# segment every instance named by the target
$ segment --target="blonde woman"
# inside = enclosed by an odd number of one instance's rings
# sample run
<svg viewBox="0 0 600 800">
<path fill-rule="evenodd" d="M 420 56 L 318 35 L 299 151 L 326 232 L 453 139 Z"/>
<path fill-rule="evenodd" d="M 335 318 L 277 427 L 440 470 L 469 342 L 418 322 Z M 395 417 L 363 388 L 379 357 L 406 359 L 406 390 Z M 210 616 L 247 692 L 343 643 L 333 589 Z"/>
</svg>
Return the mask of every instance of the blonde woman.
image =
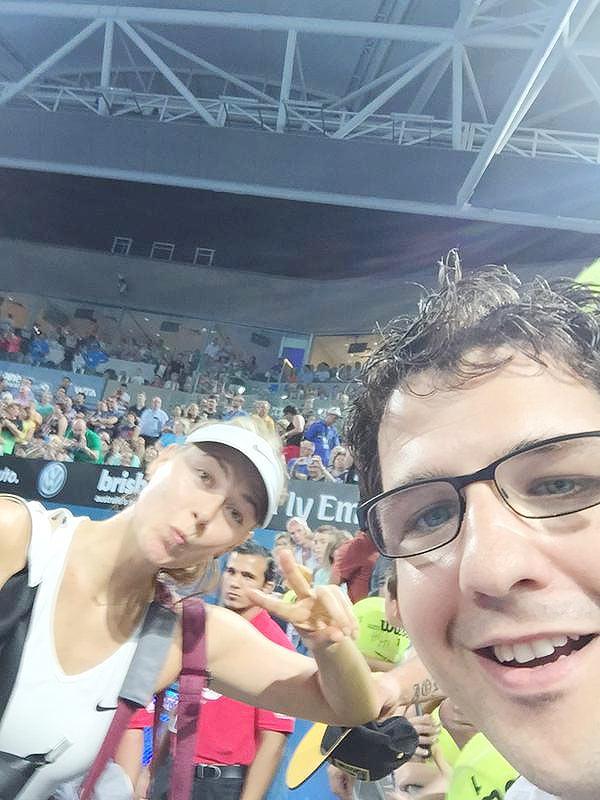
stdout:
<svg viewBox="0 0 600 800">
<path fill-rule="evenodd" d="M 59 784 L 80 777 L 89 767 L 112 720 L 114 702 L 133 656 L 142 622 L 162 574 L 193 580 L 201 577 L 216 558 L 244 541 L 255 527 L 267 526 L 285 486 L 281 458 L 251 423 L 209 423 L 194 430 L 186 445 L 165 448 L 150 466 L 149 481 L 136 501 L 108 520 L 96 521 L 66 513 L 51 518 L 56 524 L 48 526 L 48 513 L 37 503 L 27 505 L 7 497 L 0 500 L 0 584 L 25 574 L 37 590 L 19 668 L 0 722 L 0 751 L 20 756 L 51 751 L 62 739 L 71 743 L 56 761 L 40 768 L 13 800 L 38 800 L 49 797 Z M 237 614 L 220 607 L 207 607 L 207 661 L 213 689 L 241 701 L 290 715 L 350 726 L 367 721 L 411 693 L 412 675 L 403 684 L 374 680 L 354 644 L 356 625 L 350 606 L 337 587 L 310 588 L 287 553 L 280 558 L 287 582 L 295 587 L 299 598 L 293 606 L 255 590 L 253 601 L 295 625 L 315 658 L 307 658 L 271 643 Z M 158 680 L 157 690 L 177 680 L 181 664 L 181 631 L 177 632 Z"/>
</svg>

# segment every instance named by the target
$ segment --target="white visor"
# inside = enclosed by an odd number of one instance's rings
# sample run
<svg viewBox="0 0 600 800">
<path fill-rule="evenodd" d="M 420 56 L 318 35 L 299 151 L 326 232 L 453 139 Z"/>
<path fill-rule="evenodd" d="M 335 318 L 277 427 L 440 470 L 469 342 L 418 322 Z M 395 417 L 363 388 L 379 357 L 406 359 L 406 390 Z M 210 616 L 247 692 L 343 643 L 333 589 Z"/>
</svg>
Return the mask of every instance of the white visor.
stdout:
<svg viewBox="0 0 600 800">
<path fill-rule="evenodd" d="M 199 444 L 203 442 L 210 442 L 223 444 L 238 451 L 248 458 L 257 469 L 262 479 L 266 490 L 268 501 L 267 513 L 264 519 L 258 522 L 261 527 L 266 527 L 277 510 L 284 487 L 284 474 L 282 465 L 272 447 L 259 435 L 242 427 L 221 423 L 201 426 L 190 434 L 186 439 L 186 443 Z"/>
</svg>

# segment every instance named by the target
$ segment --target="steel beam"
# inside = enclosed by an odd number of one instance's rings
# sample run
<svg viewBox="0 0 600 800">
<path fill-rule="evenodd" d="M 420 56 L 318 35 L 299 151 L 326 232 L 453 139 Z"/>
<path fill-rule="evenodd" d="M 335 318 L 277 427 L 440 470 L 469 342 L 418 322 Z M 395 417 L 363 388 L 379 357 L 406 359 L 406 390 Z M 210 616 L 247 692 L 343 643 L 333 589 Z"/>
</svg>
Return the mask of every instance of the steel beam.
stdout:
<svg viewBox="0 0 600 800">
<path fill-rule="evenodd" d="M 80 32 L 42 62 L 25 76 L 6 89 L 0 96 L 0 107 L 9 101 L 40 76 L 57 63 L 66 55 L 76 48 L 80 44 L 92 35 L 93 33 L 104 25 L 103 21 L 97 19 L 88 25 Z"/>
<path fill-rule="evenodd" d="M 584 84 L 597 104 L 600 105 L 600 86 L 594 77 L 580 59 L 575 54 L 571 53 L 569 55 L 569 60 L 575 69 Z"/>
<path fill-rule="evenodd" d="M 340 107 L 348 106 L 352 101 L 402 74 L 420 62 L 423 54 L 419 53 L 401 64 L 387 71 L 383 74 L 369 83 L 342 97 L 327 105 L 325 109 L 330 110 Z"/>
<path fill-rule="evenodd" d="M 144 172 L 24 159 L 9 158 L 0 156 L 0 167 L 80 175 L 211 190 L 232 193 L 372 209 L 439 217 L 443 217 L 520 225 L 557 230 L 568 230 L 600 235 L 600 220 L 539 214 L 501 209 L 480 208 L 470 205 L 460 208 L 454 205 L 316 191 L 311 191 L 252 183 L 241 183 L 179 176 L 156 172 Z"/>
<path fill-rule="evenodd" d="M 112 56 L 114 36 L 114 20 L 109 20 L 106 22 L 105 31 L 100 83 L 101 88 L 105 93 L 111 85 L 111 78 Z M 99 100 L 99 113 L 103 116 L 107 116 L 109 112 L 108 104 L 104 96 Z"/>
<path fill-rule="evenodd" d="M 292 81 L 295 57 L 297 34 L 295 30 L 289 30 L 287 37 L 286 46 L 280 91 L 279 106 L 276 125 L 276 132 L 281 133 L 285 130 L 285 126 L 287 117 L 287 110 L 286 105 L 289 100 L 290 92 Z"/>
<path fill-rule="evenodd" d="M 571 29 L 569 32 L 569 44 L 572 45 L 577 40 L 593 14 L 600 2 L 600 0 L 595 0 L 587 6 L 582 13 L 571 20 Z"/>
<path fill-rule="evenodd" d="M 562 59 L 564 54 L 562 50 L 557 47 L 550 55 L 517 112 L 499 145 L 497 152 L 501 152 L 523 120 L 536 100 L 539 94 L 554 71 L 557 65 Z"/>
<path fill-rule="evenodd" d="M 478 184 L 499 147 L 506 137 L 528 96 L 537 78 L 568 23 L 573 10 L 577 7 L 579 0 L 562 0 L 560 3 L 538 44 L 529 58 L 522 73 L 510 94 L 492 129 L 485 145 L 479 153 L 457 195 L 457 204 L 461 209 L 469 202 Z"/>
<path fill-rule="evenodd" d="M 463 56 L 464 48 L 462 44 L 458 43 L 453 45 L 452 56 L 452 146 L 454 150 L 462 149 L 462 122 L 463 100 Z"/>
<path fill-rule="evenodd" d="M 192 10 L 59 2 L 41 2 L 37 0 L 3 0 L 0 4 L 0 15 L 7 15 L 91 19 L 110 19 L 126 21 L 130 23 L 140 22 L 171 25 L 215 27 L 246 30 L 286 32 L 293 29 L 300 33 L 368 38 L 396 41 L 409 41 L 436 44 L 453 41 L 455 37 L 453 28 L 400 24 L 372 23 L 356 20 L 345 20 L 250 13 Z M 535 46 L 537 38 L 525 35 L 490 34 L 478 36 L 473 31 L 469 38 L 473 45 L 498 49 L 521 49 L 528 50 Z"/>
<path fill-rule="evenodd" d="M 132 40 L 140 50 L 163 75 L 166 79 L 200 116 L 210 125 L 215 127 L 218 125 L 217 121 L 197 99 L 193 94 L 169 67 L 128 23 L 120 20 L 117 23 L 122 31 Z"/>
<path fill-rule="evenodd" d="M 354 91 L 360 87 L 373 81 L 379 74 L 385 63 L 391 43 L 387 41 L 367 39 L 361 53 L 347 88 L 347 93 Z M 375 22 L 383 22 L 387 24 L 397 24 L 401 23 L 410 5 L 413 0 L 381 0 L 379 10 L 375 18 Z M 393 5 L 389 8 L 390 1 Z"/>
<path fill-rule="evenodd" d="M 423 55 L 420 62 L 400 77 L 349 120 L 340 126 L 336 132 L 332 134 L 332 138 L 341 139 L 350 133 L 372 114 L 380 108 L 390 99 L 426 69 L 448 49 L 448 45 L 443 44 L 432 49 Z"/>
<path fill-rule="evenodd" d="M 483 122 L 487 124 L 488 122 L 488 117 L 479 88 L 467 51 L 463 47 L 463 55 L 464 69 L 472 93 L 476 103 Z"/>
<path fill-rule="evenodd" d="M 423 83 L 409 106 L 408 111 L 409 114 L 422 114 L 424 109 L 441 81 L 452 61 L 452 52 L 448 51 L 430 69 Z"/>
</svg>

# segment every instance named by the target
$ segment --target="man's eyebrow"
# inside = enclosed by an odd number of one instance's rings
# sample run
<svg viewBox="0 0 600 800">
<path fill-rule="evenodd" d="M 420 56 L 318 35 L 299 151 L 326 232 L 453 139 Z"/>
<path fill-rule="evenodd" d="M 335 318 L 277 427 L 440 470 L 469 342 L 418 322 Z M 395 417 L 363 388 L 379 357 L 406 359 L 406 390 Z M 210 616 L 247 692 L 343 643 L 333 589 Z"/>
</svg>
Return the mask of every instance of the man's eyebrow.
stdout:
<svg viewBox="0 0 600 800">
<path fill-rule="evenodd" d="M 422 469 L 417 469 L 410 471 L 394 482 L 394 488 L 402 486 L 429 480 L 437 480 L 454 477 L 464 474 L 464 471 L 458 472 L 450 472 L 435 466 Z M 542 445 L 550 439 L 561 435 L 561 433 L 555 432 L 549 432 L 544 435 L 525 437 L 514 444 L 509 448 L 496 453 L 487 463 L 492 463 L 499 459 L 506 458 L 515 455 L 526 448 Z M 480 468 L 484 468 L 488 464 L 482 464 Z"/>
</svg>

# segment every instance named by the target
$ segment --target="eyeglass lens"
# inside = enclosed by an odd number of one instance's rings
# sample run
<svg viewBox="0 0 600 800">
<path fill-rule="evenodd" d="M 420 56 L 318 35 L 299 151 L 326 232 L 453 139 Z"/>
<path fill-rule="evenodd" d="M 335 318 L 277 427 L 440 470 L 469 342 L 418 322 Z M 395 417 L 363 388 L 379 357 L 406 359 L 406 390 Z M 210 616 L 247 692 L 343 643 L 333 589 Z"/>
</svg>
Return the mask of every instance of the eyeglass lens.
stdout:
<svg viewBox="0 0 600 800">
<path fill-rule="evenodd" d="M 498 465 L 495 472 L 495 483 L 502 498 L 520 516 L 531 518 L 546 518 L 570 514 L 600 503 L 600 437 L 582 437 L 543 445 L 508 458 Z M 462 521 L 462 503 L 457 489 L 449 482 L 438 480 L 401 490 L 381 499 L 368 512 L 369 528 L 382 551 L 389 556 L 406 556 L 419 554 L 439 547 L 456 537 Z"/>
</svg>

